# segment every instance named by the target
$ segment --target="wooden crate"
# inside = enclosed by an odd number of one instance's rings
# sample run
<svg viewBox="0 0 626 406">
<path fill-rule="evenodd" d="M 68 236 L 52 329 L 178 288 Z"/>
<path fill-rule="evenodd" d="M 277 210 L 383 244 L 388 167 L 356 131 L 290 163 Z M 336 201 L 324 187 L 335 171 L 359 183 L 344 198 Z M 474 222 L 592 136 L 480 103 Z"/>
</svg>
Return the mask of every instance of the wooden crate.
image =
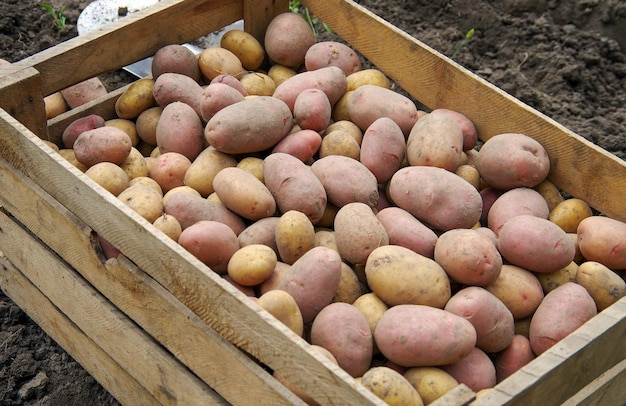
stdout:
<svg viewBox="0 0 626 406">
<path fill-rule="evenodd" d="M 127 404 L 304 404 L 296 395 L 272 377 L 271 370 L 280 371 L 296 387 L 322 404 L 383 404 L 345 372 L 315 352 L 302 340 L 171 240 L 48 148 L 41 140 L 48 139 L 58 143 L 63 129 L 76 118 L 91 113 L 114 118 L 114 103 L 124 88 L 46 122 L 42 97 L 84 80 L 150 56 L 165 44 L 189 42 L 243 18 L 245 29 L 261 39 L 270 18 L 288 9 L 288 0 L 163 0 L 156 5 L 86 35 L 71 40 L 0 70 L 0 248 L 1 288 L 121 402 Z M 446 107 L 463 113 L 473 119 L 483 141 L 501 132 L 523 132 L 543 143 L 553 162 L 549 179 L 568 194 L 585 199 L 596 211 L 626 221 L 626 166 L 624 162 L 524 104 L 349 0 L 303 0 L 302 4 L 410 94 L 429 108 Z M 625 400 L 625 367 L 626 299 L 622 299 L 484 396 L 478 397 L 463 384 L 436 402 L 440 405 L 494 404 L 599 404 L 600 399 Z M 101 235 L 121 250 L 125 257 L 103 263 L 94 235 Z M 157 26 L 178 28 L 153 30 Z"/>
</svg>

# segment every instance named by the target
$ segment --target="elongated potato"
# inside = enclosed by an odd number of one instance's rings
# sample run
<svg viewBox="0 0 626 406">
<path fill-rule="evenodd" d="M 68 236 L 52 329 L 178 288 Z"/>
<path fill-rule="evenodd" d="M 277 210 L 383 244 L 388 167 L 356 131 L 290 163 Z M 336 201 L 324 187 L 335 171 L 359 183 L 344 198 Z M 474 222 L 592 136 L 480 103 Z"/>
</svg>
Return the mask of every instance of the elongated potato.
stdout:
<svg viewBox="0 0 626 406">
<path fill-rule="evenodd" d="M 578 241 L 578 245 L 581 253 L 587 260 L 599 262 L 608 267 L 615 270 L 621 270 L 626 269 L 626 223 L 606 217 L 600 216 L 591 216 L 581 221 L 577 229 Z"/>
<path fill-rule="evenodd" d="M 189 186 L 198 191 L 204 198 L 214 192 L 213 181 L 216 175 L 223 169 L 227 167 L 235 167 L 237 163 L 236 159 L 232 156 L 216 150 L 210 147 L 204 149 L 193 161 L 185 173 L 183 181 L 185 185 Z"/>
<path fill-rule="evenodd" d="M 440 167 L 449 171 L 454 172 L 461 162 L 461 154 L 463 150 L 463 134 L 460 126 L 455 119 L 445 114 L 429 114 L 417 121 L 411 129 L 407 140 L 406 149 L 407 160 L 410 165 L 420 165 Z"/>
<path fill-rule="evenodd" d="M 335 66 L 340 67 L 347 76 L 361 70 L 361 62 L 356 52 L 349 46 L 337 41 L 321 41 L 312 45 L 307 51 L 305 55 L 305 66 L 308 71 L 314 70 L 329 66 Z"/>
<path fill-rule="evenodd" d="M 494 364 L 486 353 L 476 346 L 466 357 L 454 363 L 442 366 L 441 368 L 455 378 L 459 383 L 463 383 L 475 392 L 491 388 L 496 385 L 496 372 Z"/>
<path fill-rule="evenodd" d="M 378 366 L 370 368 L 361 379 L 361 383 L 384 402 L 389 405 L 423 406 L 424 402 L 418 392 L 402 374 L 395 370 L 385 366 Z"/>
<path fill-rule="evenodd" d="M 156 137 L 157 145 L 161 153 L 174 152 L 180 153 L 192 161 L 197 157 L 204 148 L 203 127 L 201 119 L 190 105 L 182 102 L 172 102 L 163 108 L 156 129 Z"/>
<path fill-rule="evenodd" d="M 491 205 L 487 214 L 487 225 L 498 236 L 502 227 L 510 218 L 520 215 L 533 215 L 540 218 L 547 219 L 549 215 L 549 207 L 541 194 L 532 188 L 518 187 L 507 191 L 497 196 L 495 201 Z"/>
<path fill-rule="evenodd" d="M 575 282 L 583 286 L 590 294 L 594 300 L 599 311 L 602 311 L 626 295 L 626 283 L 622 277 L 601 263 L 593 261 L 586 261 L 579 266 L 575 278 Z"/>
<path fill-rule="evenodd" d="M 276 289 L 262 294 L 256 303 L 275 317 L 299 336 L 303 335 L 304 329 L 302 315 L 297 304 L 291 295 L 285 291 Z"/>
<path fill-rule="evenodd" d="M 435 246 L 438 238 L 437 234 L 404 209 L 392 205 L 377 212 L 376 216 L 387 232 L 390 244 L 402 246 L 426 257 L 433 259 Z"/>
<path fill-rule="evenodd" d="M 199 221 L 204 220 L 216 221 L 221 222 L 229 226 L 233 231 L 237 235 L 245 229 L 246 225 L 241 217 L 231 211 L 221 204 L 210 201 L 205 198 L 187 193 L 176 193 L 164 202 L 163 210 L 166 214 L 174 216 L 179 222 L 184 229 Z"/>
<path fill-rule="evenodd" d="M 276 246 L 281 260 L 286 263 L 291 265 L 295 262 L 307 252 L 315 246 L 315 231 L 313 225 L 307 216 L 303 213 L 296 210 L 289 210 L 280 216 L 275 228 L 275 234 Z"/>
<path fill-rule="evenodd" d="M 352 202 L 341 207 L 336 214 L 334 224 L 336 242 L 339 253 L 344 260 L 355 265 L 365 264 L 368 257 L 372 251 L 381 246 L 387 245 L 389 241 L 386 231 L 372 210 L 370 206 L 360 202 Z"/>
<path fill-rule="evenodd" d="M 242 30 L 233 29 L 226 32 L 220 40 L 220 47 L 227 49 L 235 55 L 240 60 L 242 65 L 246 70 L 253 71 L 259 69 L 265 57 L 265 51 L 259 41 L 254 36 L 247 32 Z"/>
<path fill-rule="evenodd" d="M 221 222 L 202 220 L 182 230 L 178 240 L 179 244 L 218 274 L 226 274 L 229 260 L 239 248 L 237 237 L 230 227 Z"/>
<path fill-rule="evenodd" d="M 64 130 L 62 134 L 62 143 L 65 148 L 73 148 L 74 143 L 80 134 L 85 131 L 105 126 L 105 122 L 104 118 L 96 114 L 91 114 L 77 119 L 70 123 Z"/>
<path fill-rule="evenodd" d="M 238 90 L 233 87 L 223 83 L 211 83 L 204 89 L 200 104 L 201 110 L 201 116 L 204 121 L 207 122 L 220 110 L 225 107 L 244 100 L 244 96 Z"/>
<path fill-rule="evenodd" d="M 160 75 L 154 82 L 152 90 L 152 94 L 154 99 L 159 106 L 164 107 L 169 104 L 176 101 L 185 103 L 191 106 L 200 118 L 202 116 L 201 107 L 201 103 L 204 90 L 200 84 L 188 76 L 182 74 L 170 72 L 167 72 Z"/>
<path fill-rule="evenodd" d="M 256 220 L 274 215 L 276 211 L 276 203 L 274 198 L 268 188 L 251 173 L 237 167 L 226 167 L 216 174 L 213 181 L 213 185 L 216 193 L 219 198 L 226 207 L 248 220 Z"/>
<path fill-rule="evenodd" d="M 239 79 L 245 72 L 245 71 L 239 58 L 231 51 L 225 48 L 216 46 L 207 48 L 200 53 L 198 61 L 202 76 L 209 82 L 219 75 L 224 74 L 231 75 Z"/>
<path fill-rule="evenodd" d="M 120 165 L 127 158 L 131 151 L 132 147 L 132 141 L 126 132 L 114 127 L 103 126 L 82 132 L 76 139 L 73 145 L 74 155 L 78 161 L 88 166 L 94 165 L 100 162 L 109 162 Z"/>
<path fill-rule="evenodd" d="M 532 315 L 544 298 L 544 293 L 541 284 L 535 274 L 523 268 L 508 264 L 504 264 L 497 280 L 493 283 L 485 288 L 501 300 L 511 312 L 517 321 Z"/>
<path fill-rule="evenodd" d="M 405 158 L 406 142 L 401 129 L 393 120 L 387 117 L 381 117 L 373 122 L 365 131 L 361 144 L 360 151 L 360 160 L 376 177 L 378 183 L 382 184 L 388 181 L 401 166 Z"/>
<path fill-rule="evenodd" d="M 330 155 L 323 158 L 318 159 L 311 165 L 311 169 L 315 175 L 319 178 L 326 191 L 329 202 L 338 207 L 340 207 L 352 202 L 360 202 L 366 204 L 371 207 L 375 207 L 378 203 L 379 195 L 376 177 L 360 162 L 354 159 L 338 155 Z"/>
<path fill-rule="evenodd" d="M 347 84 L 345 74 L 339 67 L 331 66 L 313 71 L 302 72 L 287 79 L 277 86 L 273 94 L 273 97 L 280 99 L 293 111 L 296 99 L 301 92 L 307 89 L 318 89 L 323 91 L 327 96 L 332 107 L 341 97 L 345 93 Z"/>
</svg>

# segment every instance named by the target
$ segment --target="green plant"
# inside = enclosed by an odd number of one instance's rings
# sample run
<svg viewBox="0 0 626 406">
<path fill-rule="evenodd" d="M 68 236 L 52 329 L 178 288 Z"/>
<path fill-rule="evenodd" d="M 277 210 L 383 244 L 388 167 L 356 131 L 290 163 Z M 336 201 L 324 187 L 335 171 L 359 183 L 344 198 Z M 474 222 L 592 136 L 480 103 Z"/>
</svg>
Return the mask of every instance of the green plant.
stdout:
<svg viewBox="0 0 626 406">
<path fill-rule="evenodd" d="M 57 10 L 51 4 L 45 3 L 41 3 L 40 5 L 47 13 L 51 15 L 54 21 L 55 26 L 60 29 L 65 27 L 67 19 L 64 14 L 66 10 L 65 5 Z"/>
<path fill-rule="evenodd" d="M 317 17 L 311 15 L 307 7 L 304 7 L 299 0 L 291 0 L 289 3 L 289 11 L 296 13 L 302 13 L 303 17 L 307 22 L 315 34 L 317 35 L 317 31 L 314 25 L 320 21 Z M 325 31 L 331 32 L 331 29 L 326 24 L 322 22 L 322 27 L 323 25 Z"/>
<path fill-rule="evenodd" d="M 459 52 L 474 35 L 475 34 L 475 30 L 476 29 L 472 28 L 466 33 L 465 37 L 460 43 L 454 51 L 450 57 L 452 59 L 456 58 L 455 57 Z"/>
</svg>

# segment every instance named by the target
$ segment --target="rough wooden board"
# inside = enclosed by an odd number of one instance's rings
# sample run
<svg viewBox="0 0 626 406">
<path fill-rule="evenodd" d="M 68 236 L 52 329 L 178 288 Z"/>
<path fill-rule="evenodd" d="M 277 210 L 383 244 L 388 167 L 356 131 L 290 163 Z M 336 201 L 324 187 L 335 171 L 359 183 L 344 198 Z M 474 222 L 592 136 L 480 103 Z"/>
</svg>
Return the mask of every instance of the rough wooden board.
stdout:
<svg viewBox="0 0 626 406">
<path fill-rule="evenodd" d="M 265 404 L 297 404 L 301 401 L 275 380 L 252 360 L 205 325 L 168 292 L 152 279 L 123 257 L 118 261 L 110 260 L 105 268 L 95 251 L 91 230 L 22 174 L 9 166 L 0 157 L 0 188 L 14 192 L 0 197 L 0 203 L 45 244 L 73 267 L 100 292 L 104 292 L 108 299 L 177 357 L 185 365 L 231 403 L 236 404 L 250 404 L 259 401 Z M 228 365 L 226 369 L 220 367 Z"/>
<path fill-rule="evenodd" d="M 39 243 L 30 233 L 4 215 L 0 217 L 0 228 L 4 234 L 0 249 L 29 280 L 63 313 L 144 387 L 150 393 L 162 404 L 227 404 L 211 388 L 191 373 L 149 336 L 100 294 L 79 275 L 53 253 Z"/>
<path fill-rule="evenodd" d="M 289 376 L 292 384 L 299 388 L 322 404 L 340 404 L 356 402 L 360 404 L 384 404 L 379 399 L 325 357 L 311 350 L 306 342 L 220 277 L 173 241 L 163 241 L 161 233 L 157 234 L 153 226 L 43 144 L 41 140 L 5 112 L 0 109 L 0 154 L 11 164 L 25 174 L 94 230 L 118 248 L 137 265 L 168 290 L 207 324 L 230 342 L 244 350 L 271 368 Z"/>
<path fill-rule="evenodd" d="M 551 159 L 551 169 L 550 180 L 563 190 L 586 201 L 593 207 L 611 217 L 626 221 L 626 163 L 523 103 L 476 75 L 352 1 L 338 0 L 315 1 L 303 0 L 303 4 L 326 23 L 339 35 L 420 102 L 432 109 L 437 108 L 447 108 L 466 114 L 475 124 L 481 139 L 486 140 L 500 133 L 515 132 L 524 133 L 538 140 L 546 149 Z"/>
<path fill-rule="evenodd" d="M 463 406 L 467 405 L 476 398 L 476 394 L 468 387 L 464 384 L 461 384 L 456 387 L 447 393 L 443 396 L 431 403 L 430 402 L 430 406 Z"/>
<path fill-rule="evenodd" d="M 39 74 L 37 70 L 31 67 L 27 68 L 21 68 L 11 65 L 10 75 L 8 69 L 0 73 L 0 107 L 6 110 L 14 117 L 32 131 L 43 139 L 47 139 L 47 132 L 45 108 L 42 91 L 43 85 Z"/>
<path fill-rule="evenodd" d="M 562 406 L 601 406 L 608 405 L 621 406 L 626 405 L 626 360 L 623 360 L 612 368 L 600 376 L 571 398 L 564 402 Z"/>
<path fill-rule="evenodd" d="M 123 404 L 134 405 L 155 405 L 159 403 L 153 396 L 118 364 L 112 359 L 110 355 L 95 343 L 69 319 L 38 289 L 5 257 L 0 257 L 0 264 L 3 268 L 0 274 L 0 285 L 5 293 L 23 310 L 51 337 L 91 374 L 104 388 Z"/>
</svg>

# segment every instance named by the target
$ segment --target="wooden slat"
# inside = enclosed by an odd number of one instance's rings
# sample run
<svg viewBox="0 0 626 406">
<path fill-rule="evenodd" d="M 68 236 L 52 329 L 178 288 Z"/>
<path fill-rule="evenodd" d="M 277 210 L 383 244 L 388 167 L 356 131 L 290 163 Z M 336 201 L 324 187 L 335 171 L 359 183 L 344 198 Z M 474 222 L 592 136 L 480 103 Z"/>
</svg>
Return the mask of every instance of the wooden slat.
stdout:
<svg viewBox="0 0 626 406">
<path fill-rule="evenodd" d="M 265 32 L 270 20 L 280 13 L 288 11 L 289 1 L 287 0 L 243 0 L 243 9 L 244 29 L 251 34 L 263 45 Z"/>
<path fill-rule="evenodd" d="M 286 404 L 297 404 L 301 401 L 252 360 L 204 324 L 168 292 L 151 278 L 123 257 L 108 261 L 105 268 L 93 247 L 92 231 L 23 175 L 0 158 L 0 189 L 13 191 L 0 197 L 0 203 L 45 244 L 70 265 L 114 304 L 179 359 L 185 365 L 232 404 L 250 404 L 258 402 L 275 405 Z"/>
<path fill-rule="evenodd" d="M 468 116 L 475 124 L 481 139 L 486 140 L 499 133 L 518 132 L 531 136 L 543 145 L 551 158 L 551 171 L 549 179 L 560 188 L 574 196 L 584 199 L 594 208 L 611 217 L 626 222 L 626 163 L 513 97 L 352 1 L 342 0 L 302 0 L 303 4 L 330 26 L 333 30 L 416 99 L 430 108 L 447 108 L 458 111 Z"/>
<path fill-rule="evenodd" d="M 4 235 L 0 243 L 0 249 L 23 274 L 65 315 L 97 345 L 104 351 L 162 404 L 226 404 L 223 400 L 205 384 L 183 367 L 169 354 L 115 307 L 54 254 L 44 247 L 29 233 L 3 213 L 0 217 L 0 228 Z"/>
<path fill-rule="evenodd" d="M 43 85 L 39 74 L 37 70 L 33 68 L 21 68 L 13 65 L 12 64 L 10 71 L 7 68 L 4 72 L 0 72 L 0 107 L 6 110 L 15 118 L 32 131 L 43 139 L 47 139 L 47 132 L 45 108 L 42 90 Z"/>
<path fill-rule="evenodd" d="M 290 377 L 290 382 L 322 404 L 342 404 L 355 402 L 361 404 L 384 404 L 379 399 L 325 357 L 311 350 L 307 343 L 199 261 L 175 242 L 162 239 L 153 226 L 43 144 L 42 141 L 4 111 L 0 109 L 0 154 L 12 165 L 21 171 L 99 234 L 108 240 L 142 269 L 168 290 L 210 327 L 228 340 L 272 368 Z"/>
<path fill-rule="evenodd" d="M 468 387 L 464 384 L 459 384 L 458 386 L 448 392 L 443 396 L 439 398 L 433 402 L 428 405 L 432 406 L 465 406 L 467 405 L 476 398 L 476 394 Z"/>
<path fill-rule="evenodd" d="M 594 406 L 615 405 L 617 406 L 626 404 L 626 360 L 623 360 L 612 368 L 607 371 L 580 391 L 574 396 L 563 403 L 562 406 Z"/>
<path fill-rule="evenodd" d="M 95 343 L 69 319 L 5 257 L 0 257 L 0 264 L 3 268 L 0 274 L 0 285 L 3 291 L 9 297 L 37 324 L 78 362 L 113 396 L 123 404 L 134 405 L 155 405 L 159 403 L 137 380 L 112 359 L 110 355 Z M 5 220 L 5 215 L 0 215 Z"/>
</svg>

